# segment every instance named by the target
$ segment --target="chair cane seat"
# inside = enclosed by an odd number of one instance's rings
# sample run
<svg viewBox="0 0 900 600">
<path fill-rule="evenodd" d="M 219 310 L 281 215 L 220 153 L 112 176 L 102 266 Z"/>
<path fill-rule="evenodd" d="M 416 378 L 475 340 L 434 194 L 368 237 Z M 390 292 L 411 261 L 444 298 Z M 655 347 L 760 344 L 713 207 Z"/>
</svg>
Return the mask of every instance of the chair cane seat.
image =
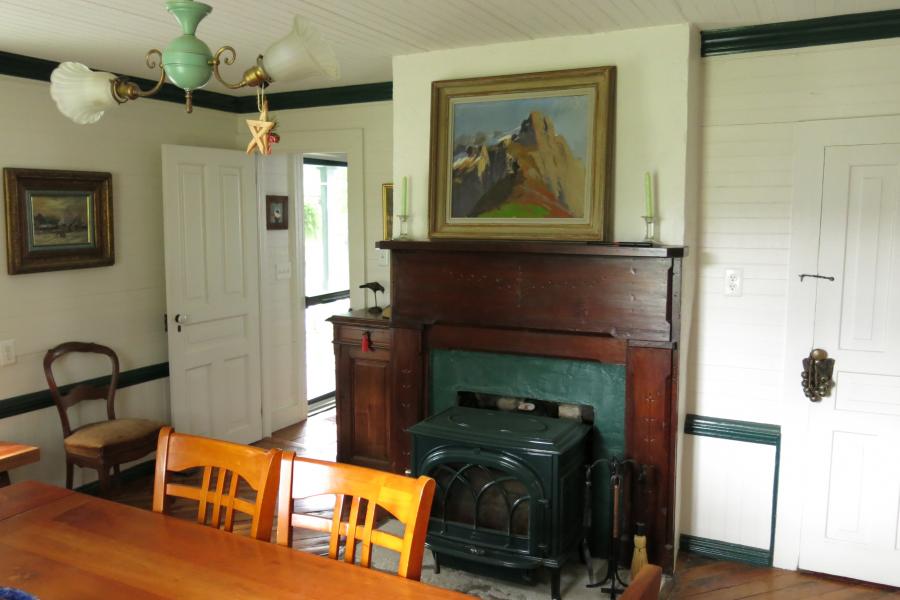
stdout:
<svg viewBox="0 0 900 600">
<path fill-rule="evenodd" d="M 65 438 L 64 444 L 67 449 L 84 449 L 97 450 L 136 441 L 146 437 L 151 438 L 155 445 L 157 433 L 165 425 L 159 422 L 145 419 L 139 419 L 125 418 L 87 424 L 73 431 L 71 435 Z"/>
</svg>

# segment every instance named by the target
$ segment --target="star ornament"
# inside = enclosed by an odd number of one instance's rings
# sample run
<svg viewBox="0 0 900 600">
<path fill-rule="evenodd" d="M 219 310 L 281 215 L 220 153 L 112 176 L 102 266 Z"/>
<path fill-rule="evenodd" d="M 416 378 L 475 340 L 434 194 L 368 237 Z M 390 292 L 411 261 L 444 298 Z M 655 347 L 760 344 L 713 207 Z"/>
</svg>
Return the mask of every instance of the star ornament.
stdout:
<svg viewBox="0 0 900 600">
<path fill-rule="evenodd" d="M 252 138 L 248 144 L 246 151 L 248 155 L 258 150 L 261 155 L 265 156 L 271 154 L 270 143 L 270 132 L 275 126 L 275 122 L 264 120 L 255 120 L 247 119 L 246 123 L 250 131 Z"/>
</svg>

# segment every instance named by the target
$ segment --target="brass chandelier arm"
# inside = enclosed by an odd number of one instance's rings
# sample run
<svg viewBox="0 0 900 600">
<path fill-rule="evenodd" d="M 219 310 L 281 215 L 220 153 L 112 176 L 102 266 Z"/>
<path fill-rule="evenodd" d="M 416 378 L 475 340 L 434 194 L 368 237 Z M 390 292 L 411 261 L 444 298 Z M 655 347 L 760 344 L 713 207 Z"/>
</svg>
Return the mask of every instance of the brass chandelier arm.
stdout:
<svg viewBox="0 0 900 600">
<path fill-rule="evenodd" d="M 261 60 L 262 56 L 258 57 L 256 65 L 247 69 L 243 74 L 242 79 L 236 83 L 230 83 L 223 79 L 219 71 L 219 66 L 221 62 L 230 66 L 235 62 L 236 56 L 235 50 L 229 46 L 223 46 L 216 51 L 213 57 L 210 61 L 215 78 L 226 87 L 229 89 L 238 89 L 249 86 L 254 86 L 267 85 L 272 81 L 262 67 Z M 227 52 L 230 56 L 226 55 Z"/>
<path fill-rule="evenodd" d="M 152 96 L 158 93 L 165 82 L 166 76 L 165 70 L 162 64 L 162 52 L 158 49 L 151 49 L 146 55 L 145 60 L 149 69 L 160 68 L 160 74 L 157 82 L 151 89 L 144 91 L 135 83 L 130 81 L 125 77 L 118 77 L 112 81 L 113 96 L 120 104 L 130 100 L 134 100 L 138 98 Z"/>
</svg>

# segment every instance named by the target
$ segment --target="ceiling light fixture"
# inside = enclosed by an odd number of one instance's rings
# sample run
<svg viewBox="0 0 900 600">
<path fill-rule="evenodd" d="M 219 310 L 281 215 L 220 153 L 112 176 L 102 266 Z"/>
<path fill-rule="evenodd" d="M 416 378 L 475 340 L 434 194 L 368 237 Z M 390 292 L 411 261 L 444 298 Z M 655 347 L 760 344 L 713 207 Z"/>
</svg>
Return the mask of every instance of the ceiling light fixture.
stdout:
<svg viewBox="0 0 900 600">
<path fill-rule="evenodd" d="M 245 71 L 240 81 L 233 83 L 224 80 L 219 71 L 220 64 L 232 65 L 236 58 L 236 51 L 230 46 L 223 46 L 213 53 L 207 45 L 195 35 L 198 24 L 213 10 L 209 5 L 193 0 L 169 0 L 166 4 L 167 10 L 174 15 L 182 28 L 183 34 L 173 40 L 163 51 L 152 49 L 146 54 L 146 63 L 149 69 L 159 68 L 160 74 L 156 84 L 150 90 L 143 90 L 128 78 L 103 72 L 95 72 L 80 63 L 62 62 L 51 74 L 51 95 L 62 113 L 76 123 L 88 124 L 97 122 L 108 109 L 128 101 L 157 94 L 167 80 L 185 91 L 187 113 L 192 112 L 192 92 L 206 85 L 213 76 L 230 90 L 250 86 L 264 88 L 273 82 L 299 79 L 320 73 L 336 80 L 339 75 L 339 65 L 330 46 L 313 27 L 298 16 L 290 33 L 270 46 L 257 60 L 255 65 Z"/>
</svg>

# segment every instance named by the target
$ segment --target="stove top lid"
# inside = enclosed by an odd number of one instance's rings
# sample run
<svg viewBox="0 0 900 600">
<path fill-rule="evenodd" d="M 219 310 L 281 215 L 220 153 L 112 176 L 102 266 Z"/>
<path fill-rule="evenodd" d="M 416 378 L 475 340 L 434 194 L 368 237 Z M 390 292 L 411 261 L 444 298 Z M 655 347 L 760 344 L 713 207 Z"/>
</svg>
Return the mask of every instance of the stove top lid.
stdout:
<svg viewBox="0 0 900 600">
<path fill-rule="evenodd" d="M 591 427 L 571 420 L 529 415 L 525 413 L 455 406 L 428 418 L 412 426 L 409 430 L 413 435 L 425 435 L 438 438 L 483 444 L 499 447 L 528 448 L 541 450 L 563 452 L 584 437 Z"/>
</svg>

